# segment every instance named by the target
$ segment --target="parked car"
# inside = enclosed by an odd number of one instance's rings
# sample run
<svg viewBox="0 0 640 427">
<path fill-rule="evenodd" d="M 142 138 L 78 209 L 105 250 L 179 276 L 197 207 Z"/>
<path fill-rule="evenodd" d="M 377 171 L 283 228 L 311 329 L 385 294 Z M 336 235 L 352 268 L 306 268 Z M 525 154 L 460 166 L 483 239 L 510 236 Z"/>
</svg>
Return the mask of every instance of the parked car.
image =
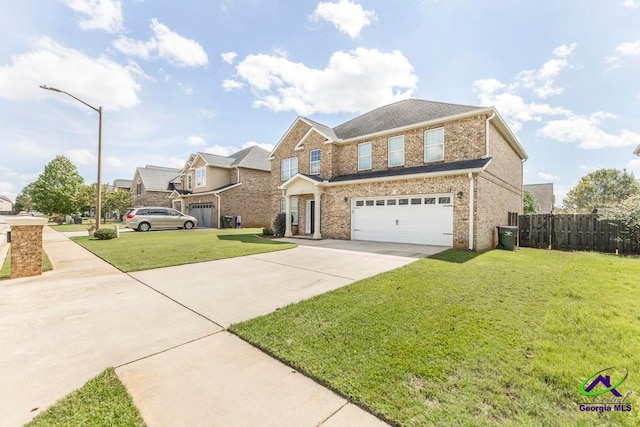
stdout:
<svg viewBox="0 0 640 427">
<path fill-rule="evenodd" d="M 128 209 L 123 219 L 123 224 L 125 228 L 130 228 L 136 231 L 149 231 L 150 229 L 171 228 L 177 228 L 192 229 L 198 225 L 196 217 L 186 215 L 177 210 L 163 207 L 141 207 Z"/>
</svg>

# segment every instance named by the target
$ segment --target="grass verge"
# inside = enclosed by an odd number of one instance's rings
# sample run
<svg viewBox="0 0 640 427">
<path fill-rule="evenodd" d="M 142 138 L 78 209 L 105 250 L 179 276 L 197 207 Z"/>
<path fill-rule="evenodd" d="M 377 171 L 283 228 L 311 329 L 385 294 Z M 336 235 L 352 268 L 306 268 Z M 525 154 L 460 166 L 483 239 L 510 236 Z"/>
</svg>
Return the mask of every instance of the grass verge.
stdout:
<svg viewBox="0 0 640 427">
<path fill-rule="evenodd" d="M 0 279 L 6 279 L 10 278 L 11 274 L 11 249 L 9 249 L 1 269 L 0 270 Z M 45 251 L 43 249 L 42 254 L 42 271 L 44 272 L 49 271 L 53 269 L 52 265 Z"/>
<path fill-rule="evenodd" d="M 122 233 L 118 239 L 106 240 L 95 240 L 86 236 L 71 238 L 76 242 L 124 272 L 138 271 L 142 270 L 249 255 L 293 248 L 297 245 L 257 237 L 256 234 L 261 232 L 261 229 L 225 229 L 221 230 L 205 229 L 198 230 L 176 230 Z"/>
<path fill-rule="evenodd" d="M 48 426 L 89 426 L 96 427 L 127 426 L 142 426 L 146 425 L 127 390 L 118 378 L 113 368 L 109 368 L 80 388 L 57 402 L 47 410 L 36 417 L 25 426 L 31 427 Z"/>
<path fill-rule="evenodd" d="M 640 357 L 637 344 L 640 333 L 640 260 L 599 254 L 522 249 L 516 252 L 494 251 L 469 256 L 468 252 L 452 250 L 288 307 L 271 314 L 230 327 L 234 333 L 393 423 L 408 425 L 639 425 L 640 417 Z M 632 412 L 608 413 L 581 412 L 579 404 L 590 400 L 578 391 L 581 381 L 607 366 L 629 370 L 629 377 L 617 390 L 623 395 L 634 390 L 628 401 L 633 404 Z M 598 399 L 614 397 L 610 392 Z"/>
</svg>

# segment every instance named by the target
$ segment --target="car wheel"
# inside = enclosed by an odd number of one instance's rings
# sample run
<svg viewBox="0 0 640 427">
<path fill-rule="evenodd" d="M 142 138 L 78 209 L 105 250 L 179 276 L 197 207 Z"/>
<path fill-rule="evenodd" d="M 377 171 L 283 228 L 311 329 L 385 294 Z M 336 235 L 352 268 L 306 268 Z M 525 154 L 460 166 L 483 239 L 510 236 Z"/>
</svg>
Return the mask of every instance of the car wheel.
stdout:
<svg viewBox="0 0 640 427">
<path fill-rule="evenodd" d="M 138 229 L 140 231 L 146 232 L 147 231 L 151 228 L 149 223 L 144 222 L 139 224 Z"/>
<path fill-rule="evenodd" d="M 189 230 L 193 228 L 194 227 L 194 223 L 190 221 L 186 221 L 188 222 L 185 222 L 184 227 L 185 229 Z"/>
</svg>

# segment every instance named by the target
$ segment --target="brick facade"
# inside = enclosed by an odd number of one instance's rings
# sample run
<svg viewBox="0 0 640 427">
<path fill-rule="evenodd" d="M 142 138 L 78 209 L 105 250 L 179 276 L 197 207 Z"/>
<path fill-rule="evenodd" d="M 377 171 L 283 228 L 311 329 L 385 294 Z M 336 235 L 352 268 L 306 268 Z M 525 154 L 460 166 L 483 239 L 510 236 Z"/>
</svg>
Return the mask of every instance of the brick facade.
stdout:
<svg viewBox="0 0 640 427">
<path fill-rule="evenodd" d="M 16 278 L 34 276 L 42 274 L 42 239 L 43 225 L 11 225 L 11 279 Z"/>
<path fill-rule="evenodd" d="M 172 202 L 170 198 L 171 192 L 169 191 L 148 191 L 143 189 L 141 194 L 136 194 L 134 186 L 132 195 L 133 197 L 133 207 L 153 206 L 162 207 L 172 207 Z"/>
<path fill-rule="evenodd" d="M 428 126 L 418 127 L 400 132 L 391 132 L 370 138 L 365 137 L 343 142 L 325 144 L 325 138 L 316 131 L 308 132 L 311 126 L 303 120 L 297 120 L 280 143 L 272 158 L 271 195 L 271 219 L 279 212 L 283 192 L 277 188 L 285 182 L 281 178 L 281 160 L 293 157 L 298 157 L 298 173 L 309 174 L 309 156 L 311 150 L 321 148 L 322 152 L 320 179 L 329 179 L 336 176 L 359 173 L 357 149 L 359 143 L 372 141 L 372 170 L 362 172 L 379 171 L 390 169 L 388 165 L 388 138 L 404 134 L 404 165 L 398 168 L 479 159 L 485 156 L 486 121 L 488 117 L 484 113 Z M 469 248 L 469 224 L 470 181 L 467 174 L 427 178 L 405 179 L 390 178 L 386 181 L 371 183 L 350 183 L 339 186 L 324 187 L 321 202 L 321 233 L 324 238 L 351 239 L 351 199 L 358 197 L 391 196 L 425 194 L 453 194 L 454 224 L 454 248 Z M 495 227 L 507 223 L 507 212 L 522 212 L 522 161 L 520 157 L 495 126 L 489 125 L 489 155 L 492 159 L 485 171 L 473 174 L 474 192 L 474 248 L 480 250 L 495 247 Z M 444 127 L 444 161 L 425 163 L 424 142 L 425 130 Z M 313 194 L 297 195 L 299 212 L 298 230 L 299 234 L 308 234 L 306 227 L 306 201 L 313 198 Z M 306 134 L 302 148 L 293 149 Z M 454 197 L 458 192 L 462 192 L 462 198 Z"/>
</svg>

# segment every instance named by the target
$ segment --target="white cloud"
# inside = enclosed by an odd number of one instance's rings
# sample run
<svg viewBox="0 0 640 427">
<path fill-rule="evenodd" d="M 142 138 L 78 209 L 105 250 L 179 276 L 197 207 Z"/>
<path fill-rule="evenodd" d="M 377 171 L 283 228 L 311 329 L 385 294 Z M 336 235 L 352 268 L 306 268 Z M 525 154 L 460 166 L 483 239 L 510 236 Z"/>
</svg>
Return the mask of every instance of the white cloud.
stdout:
<svg viewBox="0 0 640 427">
<path fill-rule="evenodd" d="M 604 166 L 600 164 L 595 165 L 589 164 L 581 164 L 580 167 L 580 169 L 588 172 L 592 172 L 597 170 L 603 168 Z"/>
<path fill-rule="evenodd" d="M 34 41 L 34 48 L 29 52 L 13 57 L 10 65 L 0 66 L 0 97 L 12 100 L 42 99 L 46 96 L 74 104 L 84 110 L 86 107 L 62 94 L 46 94 L 38 86 L 44 84 L 69 92 L 95 106 L 103 106 L 107 109 L 131 108 L 139 102 L 137 94 L 141 87 L 136 81 L 136 77 L 140 77 L 140 70 L 134 62 L 124 66 L 104 57 L 92 58 L 77 50 L 65 47 L 47 37 L 42 37 Z"/>
<path fill-rule="evenodd" d="M 600 127 L 604 119 L 616 118 L 611 113 L 597 112 L 588 116 L 580 115 L 572 115 L 565 119 L 548 121 L 538 132 L 539 135 L 561 142 L 570 143 L 578 143 L 579 148 L 588 149 L 595 149 L 615 147 L 625 147 L 640 145 L 640 133 L 622 129 L 619 133 L 615 134 L 606 132 Z"/>
<path fill-rule="evenodd" d="M 184 95 L 191 95 L 193 94 L 193 90 L 190 86 L 186 84 L 178 83 L 179 88 L 186 94 Z"/>
<path fill-rule="evenodd" d="M 193 146 L 199 146 L 206 145 L 206 141 L 202 137 L 198 136 L 189 136 L 187 139 L 187 144 Z"/>
<path fill-rule="evenodd" d="M 248 142 L 247 142 L 242 145 L 242 149 L 254 146 L 257 146 L 266 150 L 270 152 L 274 149 L 274 145 L 270 143 L 259 143 L 254 141 L 250 141 Z"/>
<path fill-rule="evenodd" d="M 560 177 L 556 175 L 549 174 L 544 172 L 538 172 L 537 176 L 538 175 L 541 178 L 550 181 L 559 181 L 560 179 Z"/>
<path fill-rule="evenodd" d="M 161 23 L 155 17 L 151 21 L 151 27 L 155 35 L 149 41 L 142 41 L 129 38 L 122 36 L 113 42 L 114 47 L 126 55 L 139 57 L 146 60 L 153 59 L 154 54 L 180 67 L 199 67 L 208 65 L 208 56 L 203 47 L 196 41 L 182 36 L 172 31 L 165 25 Z"/>
<path fill-rule="evenodd" d="M 0 180 L 0 191 L 5 192 L 14 190 L 15 187 L 14 186 L 11 182 L 1 182 Z"/>
<path fill-rule="evenodd" d="M 622 4 L 623 7 L 635 9 L 640 7 L 640 0 L 624 0 L 624 2 Z"/>
<path fill-rule="evenodd" d="M 126 167 L 125 163 L 121 161 L 121 160 L 114 156 L 110 156 L 106 158 L 106 164 L 111 167 L 114 168 L 122 168 Z"/>
<path fill-rule="evenodd" d="M 183 168 L 185 164 L 185 160 L 178 157 L 172 156 L 165 162 L 160 162 L 163 164 L 167 164 L 169 168 L 170 167 L 179 168 Z"/>
<path fill-rule="evenodd" d="M 611 67 L 615 68 L 620 66 L 623 58 L 626 57 L 636 56 L 640 56 L 640 39 L 635 42 L 624 42 L 615 47 L 615 54 L 606 58 L 607 63 L 609 63 Z"/>
<path fill-rule="evenodd" d="M 96 163 L 97 165 L 97 161 L 95 155 L 88 150 L 84 149 L 71 149 L 64 152 L 65 156 L 69 158 L 74 164 L 82 165 L 86 165 Z"/>
<path fill-rule="evenodd" d="M 111 33 L 116 33 L 123 30 L 123 17 L 122 13 L 121 2 L 116 0 L 63 0 L 70 8 L 86 17 L 78 21 L 79 26 L 84 29 L 101 29 Z"/>
<path fill-rule="evenodd" d="M 225 79 L 222 83 L 222 86 L 225 91 L 231 91 L 236 89 L 240 89 L 244 87 L 244 83 L 229 79 Z"/>
<path fill-rule="evenodd" d="M 565 89 L 553 86 L 561 71 L 570 66 L 567 58 L 573 53 L 577 45 L 573 43 L 568 45 L 564 44 L 554 49 L 553 54 L 557 57 L 547 61 L 539 70 L 527 70 L 520 72 L 516 78 L 517 84 L 520 84 L 526 88 L 531 90 L 540 98 L 544 99 L 552 95 L 558 95 Z"/>
<path fill-rule="evenodd" d="M 413 67 L 400 51 L 385 53 L 378 50 L 360 47 L 349 52 L 335 51 L 324 69 L 309 68 L 305 64 L 293 62 L 286 58 L 262 54 L 248 56 L 236 66 L 237 76 L 249 84 L 258 98 L 254 103 L 254 107 L 265 107 L 275 111 L 295 111 L 299 114 L 305 115 L 319 113 L 363 112 L 382 105 L 410 97 L 415 92 L 418 79 L 413 72 Z"/>
<path fill-rule="evenodd" d="M 228 156 L 233 153 L 237 151 L 238 151 L 236 147 L 230 146 L 215 145 L 213 146 L 208 147 L 203 151 L 205 152 L 222 156 Z"/>
<path fill-rule="evenodd" d="M 364 27 L 370 25 L 372 21 L 376 19 L 376 13 L 372 10 L 364 10 L 360 4 L 347 0 L 340 0 L 336 3 L 328 2 L 319 2 L 313 13 L 309 18 L 312 21 L 317 21 L 323 19 L 333 24 L 340 32 L 348 35 L 352 38 L 358 37 Z"/>
<path fill-rule="evenodd" d="M 234 61 L 237 56 L 237 53 L 235 52 L 226 52 L 221 54 L 221 57 L 223 61 L 229 64 L 233 64 Z"/>
<path fill-rule="evenodd" d="M 215 111 L 204 108 L 201 108 L 199 112 L 201 116 L 207 118 L 212 119 L 216 117 Z"/>
</svg>

